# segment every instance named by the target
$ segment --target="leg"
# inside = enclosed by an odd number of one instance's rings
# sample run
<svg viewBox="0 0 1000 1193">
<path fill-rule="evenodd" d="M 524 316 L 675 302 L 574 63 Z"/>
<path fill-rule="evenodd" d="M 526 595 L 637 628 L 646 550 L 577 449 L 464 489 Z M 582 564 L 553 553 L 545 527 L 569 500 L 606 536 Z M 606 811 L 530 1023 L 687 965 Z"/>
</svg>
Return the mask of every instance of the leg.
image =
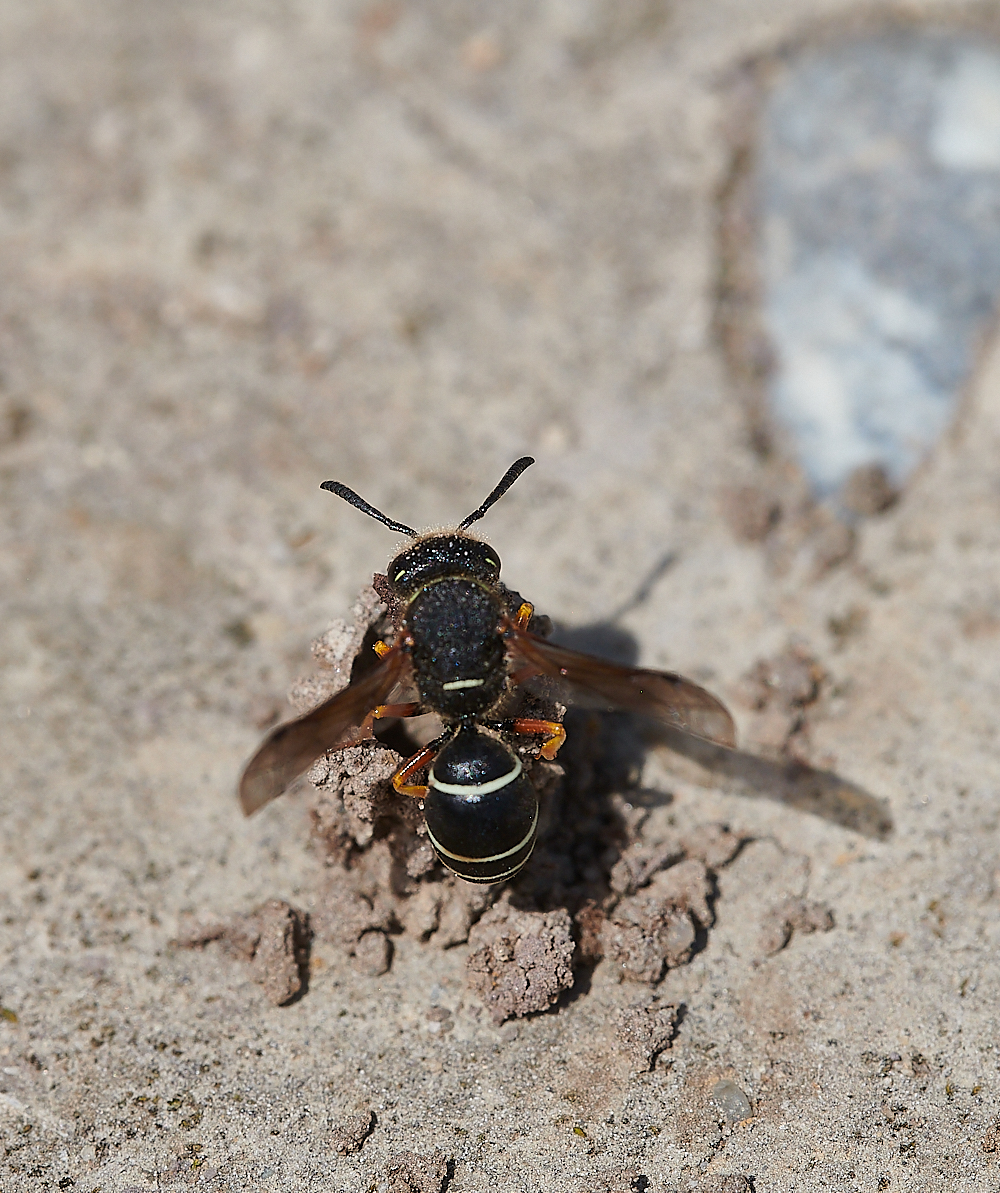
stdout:
<svg viewBox="0 0 1000 1193">
<path fill-rule="evenodd" d="M 543 743 L 540 752 L 543 759 L 552 761 L 566 739 L 566 732 L 562 725 L 556 722 L 523 718 L 518 718 L 507 723 L 514 732 L 520 734 L 538 734 L 545 735 L 546 739 Z"/>
<path fill-rule="evenodd" d="M 418 715 L 422 709 L 422 705 L 418 702 L 409 702 L 405 703 L 380 705 L 373 710 L 374 719 L 389 718 L 404 718 Z"/>
<path fill-rule="evenodd" d="M 373 644 L 373 649 L 380 659 L 384 658 L 387 655 L 394 649 L 398 647 L 403 647 L 407 648 L 412 647 L 413 643 L 412 637 L 407 634 L 399 641 L 395 645 L 391 647 L 384 641 L 375 641 Z"/>
<path fill-rule="evenodd" d="M 392 777 L 392 783 L 395 790 L 400 794 L 419 799 L 425 798 L 428 789 L 426 785 L 413 785 L 406 782 L 410 775 L 422 769 L 430 764 L 438 751 L 440 744 L 440 739 L 424 747 L 404 762 L 397 770 Z"/>
<path fill-rule="evenodd" d="M 517 630 L 525 631 L 533 614 L 534 608 L 529 602 L 522 602 L 514 621 L 514 625 Z M 532 664 L 526 664 L 511 674 L 511 679 L 515 685 L 522 683 L 535 676 L 541 674 Z"/>
<path fill-rule="evenodd" d="M 374 720 L 384 718 L 403 718 L 418 715 L 423 710 L 420 702 L 407 702 L 409 703 L 379 705 L 369 712 L 361 726 L 361 736 L 371 736 Z"/>
</svg>

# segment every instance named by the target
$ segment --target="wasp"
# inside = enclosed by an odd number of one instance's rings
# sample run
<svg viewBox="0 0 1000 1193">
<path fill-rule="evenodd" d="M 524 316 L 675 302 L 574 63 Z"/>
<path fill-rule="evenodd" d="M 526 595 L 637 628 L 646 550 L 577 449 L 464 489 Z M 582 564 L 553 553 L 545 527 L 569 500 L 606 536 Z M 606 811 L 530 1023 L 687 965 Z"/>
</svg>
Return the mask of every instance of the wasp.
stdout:
<svg viewBox="0 0 1000 1193">
<path fill-rule="evenodd" d="M 514 463 L 482 504 L 452 530 L 419 532 L 386 516 L 341 482 L 326 481 L 320 486 L 413 542 L 391 559 L 385 576 L 376 576 L 376 588 L 395 608 L 396 635 L 392 644 L 376 642 L 379 661 L 369 672 L 310 712 L 271 731 L 247 766 L 238 785 L 242 810 L 248 816 L 286 790 L 320 755 L 372 737 L 376 719 L 436 713 L 444 725 L 443 734 L 400 764 L 391 781 L 399 794 L 421 800 L 429 839 L 442 863 L 466 881 L 489 884 L 510 878 L 526 864 L 537 838 L 539 807 L 536 791 L 511 743 L 517 735 L 541 736 L 540 757 L 554 759 L 566 736 L 561 723 L 501 715 L 510 708 L 518 686 L 538 677 L 556 681 L 561 692 L 605 707 L 645 714 L 683 731 L 724 746 L 735 745 L 734 721 L 722 703 L 695 683 L 669 672 L 622 666 L 556 645 L 529 630 L 534 608 L 500 583 L 501 562 L 494 548 L 467 532 L 535 460 L 524 456 Z M 392 703 L 389 698 L 408 687 L 418 699 Z M 425 783 L 413 781 L 426 770 Z"/>
</svg>

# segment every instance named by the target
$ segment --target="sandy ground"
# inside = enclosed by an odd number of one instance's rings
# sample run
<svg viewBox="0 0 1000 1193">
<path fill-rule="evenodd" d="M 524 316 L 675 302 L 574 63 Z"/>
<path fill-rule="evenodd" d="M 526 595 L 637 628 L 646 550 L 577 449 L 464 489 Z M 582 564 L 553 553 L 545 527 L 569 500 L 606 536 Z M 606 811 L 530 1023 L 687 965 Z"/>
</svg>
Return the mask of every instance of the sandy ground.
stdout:
<svg viewBox="0 0 1000 1193">
<path fill-rule="evenodd" d="M 0 7 L 0 454 L 4 759 L 0 1096 L 4 1190 L 38 1189 L 485 1190 L 996 1190 L 1000 1185 L 998 746 L 1000 356 L 985 356 L 958 424 L 890 512 L 860 524 L 853 553 L 839 563 L 810 519 L 782 519 L 774 546 L 740 538 L 732 489 L 777 483 L 749 446 L 745 414 L 712 333 L 718 193 L 728 172 L 724 81 L 738 61 L 854 9 L 827 0 L 510 4 L 163 4 L 41 1 Z M 596 627 L 622 609 L 669 552 L 673 564 L 618 620 L 645 663 L 681 669 L 728 700 L 746 741 L 756 731 L 743 680 L 756 664 L 798 645 L 824 675 L 795 748 L 814 764 L 888 803 L 891 832 L 858 832 L 651 749 L 624 795 L 649 805 L 645 842 L 723 822 L 744 846 L 717 874 L 714 921 L 689 964 L 671 969 L 654 993 L 682 1009 L 673 1043 L 642 1073 L 616 1025 L 621 1012 L 653 995 L 601 961 L 551 1011 L 496 1026 L 466 984 L 466 953 L 397 933 L 389 972 L 367 977 L 335 945 L 316 938 L 305 996 L 276 1008 L 248 966 L 214 944 L 187 950 L 171 944 L 192 919 L 242 914 L 276 898 L 316 916 L 327 865 L 311 838 L 305 792 L 241 819 L 234 780 L 322 631 L 389 557 L 393 536 L 317 488 L 335 476 L 405 523 L 446 525 L 473 508 L 514 457 L 527 451 L 539 460 L 483 523 L 511 584 L 567 627 Z M 790 896 L 828 908 L 835 926 L 765 948 L 769 915 Z M 957 7 L 940 3 L 911 10 L 941 20 Z"/>
</svg>

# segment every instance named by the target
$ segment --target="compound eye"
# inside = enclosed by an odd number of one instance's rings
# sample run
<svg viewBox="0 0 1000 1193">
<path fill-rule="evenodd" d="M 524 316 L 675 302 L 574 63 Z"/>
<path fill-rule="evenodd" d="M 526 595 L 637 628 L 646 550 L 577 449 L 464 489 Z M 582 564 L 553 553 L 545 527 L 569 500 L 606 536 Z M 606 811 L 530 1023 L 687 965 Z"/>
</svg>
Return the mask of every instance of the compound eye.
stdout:
<svg viewBox="0 0 1000 1193">
<path fill-rule="evenodd" d="M 500 561 L 498 557 L 488 552 L 484 557 L 484 561 L 491 570 L 494 575 L 499 575 L 501 568 Z"/>
<path fill-rule="evenodd" d="M 409 583 L 414 573 L 414 560 L 408 557 L 408 553 L 401 553 L 389 562 L 386 571 L 390 584 L 395 588 Z"/>
</svg>

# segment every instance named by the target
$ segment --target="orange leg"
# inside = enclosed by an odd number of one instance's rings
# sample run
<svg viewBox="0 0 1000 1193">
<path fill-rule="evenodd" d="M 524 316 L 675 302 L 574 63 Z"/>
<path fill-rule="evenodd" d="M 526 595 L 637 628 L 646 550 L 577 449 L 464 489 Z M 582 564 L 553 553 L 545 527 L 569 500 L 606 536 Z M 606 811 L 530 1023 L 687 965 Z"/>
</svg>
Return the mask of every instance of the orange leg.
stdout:
<svg viewBox="0 0 1000 1193">
<path fill-rule="evenodd" d="M 523 602 L 519 608 L 518 612 L 515 618 L 515 625 L 518 630 L 526 630 L 532 616 L 534 607 L 528 602 Z"/>
<path fill-rule="evenodd" d="M 369 712 L 361 726 L 361 737 L 371 736 L 373 723 L 375 719 L 390 718 L 403 718 L 418 715 L 422 710 L 422 706 L 418 701 L 398 704 L 389 704 L 377 706 Z"/>
<path fill-rule="evenodd" d="M 375 641 L 373 644 L 373 649 L 380 659 L 385 658 L 393 649 L 400 648 L 408 650 L 413 647 L 413 638 L 408 634 L 391 646 L 383 641 Z"/>
<path fill-rule="evenodd" d="M 409 702 L 405 703 L 380 705 L 373 710 L 374 719 L 389 718 L 404 718 L 418 715 L 422 709 L 422 705 L 418 702 Z"/>
<path fill-rule="evenodd" d="M 439 748 L 439 742 L 433 742 L 420 750 L 404 762 L 397 770 L 392 777 L 392 783 L 394 788 L 398 793 L 420 799 L 425 797 L 428 789 L 426 785 L 414 785 L 406 782 L 410 775 L 428 766 L 436 755 Z"/>
<path fill-rule="evenodd" d="M 546 739 L 543 743 L 540 751 L 541 757 L 547 760 L 553 760 L 566 739 L 566 732 L 561 724 L 549 721 L 521 718 L 510 721 L 510 726 L 515 733 L 524 734 L 538 734 L 545 735 Z"/>
</svg>

